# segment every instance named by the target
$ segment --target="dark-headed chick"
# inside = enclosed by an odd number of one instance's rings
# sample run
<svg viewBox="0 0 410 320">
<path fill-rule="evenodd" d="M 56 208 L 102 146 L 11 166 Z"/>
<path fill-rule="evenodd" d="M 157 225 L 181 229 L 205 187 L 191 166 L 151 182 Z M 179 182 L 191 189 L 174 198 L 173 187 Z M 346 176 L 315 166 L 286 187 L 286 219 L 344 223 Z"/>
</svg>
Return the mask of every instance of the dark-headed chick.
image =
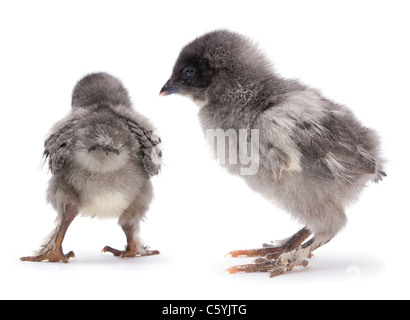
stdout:
<svg viewBox="0 0 410 320">
<path fill-rule="evenodd" d="M 199 107 L 199 119 L 205 134 L 222 165 L 231 173 L 242 176 L 250 188 L 261 194 L 288 212 L 304 226 L 299 232 L 276 245 L 268 244 L 258 249 L 230 251 L 231 256 L 265 256 L 252 264 L 233 267 L 227 270 L 233 273 L 240 271 L 268 271 L 274 276 L 293 269 L 297 265 L 305 266 L 313 251 L 328 242 L 345 226 L 347 219 L 345 212 L 346 206 L 357 199 L 368 181 L 379 181 L 385 175 L 378 136 L 375 131 L 362 125 L 348 108 L 325 97 L 318 91 L 296 80 L 285 79 L 276 73 L 268 60 L 251 40 L 239 34 L 225 30 L 217 30 L 197 38 L 182 49 L 173 69 L 172 75 L 159 94 L 164 95 L 176 93 L 191 98 Z M 229 138 L 229 144 L 224 142 Z"/>
</svg>

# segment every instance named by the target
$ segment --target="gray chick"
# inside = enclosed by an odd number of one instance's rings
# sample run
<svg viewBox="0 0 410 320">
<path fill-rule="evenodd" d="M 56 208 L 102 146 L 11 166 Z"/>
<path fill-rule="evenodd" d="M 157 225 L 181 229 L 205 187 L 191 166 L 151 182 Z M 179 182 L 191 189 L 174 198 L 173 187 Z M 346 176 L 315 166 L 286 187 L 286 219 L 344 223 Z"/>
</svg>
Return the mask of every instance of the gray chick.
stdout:
<svg viewBox="0 0 410 320">
<path fill-rule="evenodd" d="M 106 73 L 96 73 L 85 76 L 77 83 L 72 93 L 72 110 L 70 114 L 55 124 L 45 142 L 44 156 L 49 162 L 49 168 L 52 173 L 47 192 L 47 199 L 57 212 L 56 227 L 35 256 L 20 258 L 24 261 L 35 261 L 66 262 L 75 255 L 72 251 L 67 254 L 63 254 L 62 243 L 66 232 L 70 224 L 80 212 L 83 216 L 105 218 L 116 218 L 126 235 L 127 243 L 125 250 L 121 251 L 107 246 L 102 250 L 121 257 L 133 257 L 137 255 L 150 255 L 160 253 L 155 250 L 146 250 L 139 237 L 139 226 L 153 199 L 153 189 L 151 177 L 160 171 L 160 163 L 159 138 L 154 135 L 154 128 L 147 119 L 132 109 L 131 102 L 127 91 L 119 80 Z"/>
<path fill-rule="evenodd" d="M 326 98 L 319 91 L 294 80 L 285 79 L 274 72 L 268 60 L 251 40 L 239 34 L 224 30 L 217 30 L 197 38 L 182 49 L 173 69 L 172 75 L 159 94 L 163 96 L 175 93 L 192 98 L 199 106 L 199 119 L 207 138 L 221 163 L 230 173 L 242 176 L 251 189 L 259 193 L 288 212 L 305 227 L 292 236 L 275 244 L 269 243 L 258 249 L 230 251 L 230 256 L 266 256 L 255 260 L 254 264 L 235 266 L 228 269 L 229 273 L 264 271 L 269 271 L 272 277 L 291 270 L 298 265 L 305 266 L 313 251 L 331 240 L 346 223 L 345 207 L 357 198 L 368 181 L 378 181 L 386 175 L 382 168 L 379 139 L 374 131 L 363 126 L 349 109 Z M 224 143 L 228 138 L 229 146 Z"/>
</svg>

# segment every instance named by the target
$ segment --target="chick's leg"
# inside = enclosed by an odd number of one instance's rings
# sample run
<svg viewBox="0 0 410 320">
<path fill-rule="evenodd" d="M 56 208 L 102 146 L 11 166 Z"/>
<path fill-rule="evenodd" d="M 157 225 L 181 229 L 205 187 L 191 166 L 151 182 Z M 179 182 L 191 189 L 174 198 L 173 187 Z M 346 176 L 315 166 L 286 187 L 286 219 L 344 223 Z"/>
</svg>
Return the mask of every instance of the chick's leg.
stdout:
<svg viewBox="0 0 410 320">
<path fill-rule="evenodd" d="M 62 262 L 67 263 L 69 260 L 69 258 L 75 257 L 73 250 L 66 254 L 63 253 L 62 244 L 67 230 L 71 223 L 74 219 L 78 213 L 78 208 L 74 205 L 67 205 L 63 214 L 57 226 L 47 242 L 42 246 L 37 255 L 19 258 L 23 261 L 42 262 L 40 261 L 47 260 L 50 262 Z"/>
<path fill-rule="evenodd" d="M 114 256 L 118 256 L 121 258 L 130 257 L 134 257 L 138 255 L 142 256 L 159 254 L 159 250 L 149 250 L 141 244 L 141 241 L 138 236 L 134 225 L 126 224 L 121 226 L 126 236 L 127 242 L 127 246 L 126 244 L 125 250 L 121 250 L 115 249 L 109 246 L 103 248 L 102 252 L 111 252 Z"/>
<path fill-rule="evenodd" d="M 144 256 L 149 255 L 159 254 L 159 251 L 155 250 L 148 250 L 146 246 L 143 245 L 139 236 L 140 222 L 148 210 L 150 202 L 152 198 L 152 186 L 147 184 L 133 202 L 123 213 L 120 217 L 118 222 L 126 235 L 127 243 L 125 250 L 118 250 L 107 246 L 103 248 L 102 252 L 111 252 L 114 256 L 125 257 L 134 257 L 138 255 Z"/>
</svg>

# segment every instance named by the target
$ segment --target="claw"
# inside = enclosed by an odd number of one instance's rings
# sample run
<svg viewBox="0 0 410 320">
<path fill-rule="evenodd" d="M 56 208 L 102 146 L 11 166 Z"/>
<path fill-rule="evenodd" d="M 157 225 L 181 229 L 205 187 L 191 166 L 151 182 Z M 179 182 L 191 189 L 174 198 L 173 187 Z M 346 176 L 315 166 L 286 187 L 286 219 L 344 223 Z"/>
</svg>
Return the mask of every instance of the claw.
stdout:
<svg viewBox="0 0 410 320">
<path fill-rule="evenodd" d="M 232 266 L 234 267 L 231 267 L 225 270 L 226 271 L 227 271 L 231 274 L 232 274 L 236 273 L 240 271 L 236 266 Z"/>
<path fill-rule="evenodd" d="M 73 258 L 75 258 L 75 255 L 73 251 L 70 251 L 70 252 L 66 254 L 66 256 L 68 259 Z"/>
<path fill-rule="evenodd" d="M 243 256 L 244 255 L 250 257 L 256 256 L 255 255 L 255 250 L 253 249 L 249 249 L 247 250 L 235 250 L 228 253 L 224 256 L 231 255 L 233 257 Z"/>
</svg>

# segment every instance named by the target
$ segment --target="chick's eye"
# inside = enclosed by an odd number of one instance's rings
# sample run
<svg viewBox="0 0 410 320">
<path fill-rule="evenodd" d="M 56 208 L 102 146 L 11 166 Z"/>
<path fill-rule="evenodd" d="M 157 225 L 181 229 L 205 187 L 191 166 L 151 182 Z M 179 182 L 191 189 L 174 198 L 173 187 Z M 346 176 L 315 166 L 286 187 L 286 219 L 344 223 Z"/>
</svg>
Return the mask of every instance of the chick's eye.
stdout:
<svg viewBox="0 0 410 320">
<path fill-rule="evenodd" d="M 196 69 L 192 67 L 185 67 L 182 72 L 184 78 L 190 80 L 188 79 L 192 79 L 195 75 L 196 73 Z"/>
</svg>

